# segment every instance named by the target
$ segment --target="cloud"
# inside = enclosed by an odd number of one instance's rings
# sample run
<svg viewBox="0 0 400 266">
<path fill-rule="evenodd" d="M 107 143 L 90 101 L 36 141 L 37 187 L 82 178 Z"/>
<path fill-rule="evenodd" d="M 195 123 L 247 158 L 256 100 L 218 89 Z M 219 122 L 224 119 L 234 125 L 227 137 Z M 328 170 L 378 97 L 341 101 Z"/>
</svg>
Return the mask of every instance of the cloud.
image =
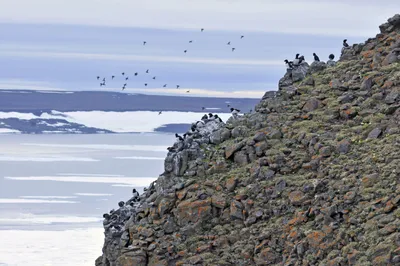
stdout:
<svg viewBox="0 0 400 266">
<path fill-rule="evenodd" d="M 338 36 L 348 35 L 357 36 L 368 36 L 377 32 L 377 25 L 393 15 L 398 0 L 386 0 L 384 5 L 379 1 L 375 0 L 367 1 L 322 1 L 312 0 L 300 1 L 290 0 L 284 1 L 262 0 L 194 0 L 190 1 L 184 0 L 119 0 L 115 1 L 99 0 L 71 0 L 67 1 L 59 0 L 14 0 L 12 1 L 4 1 L 0 10 L 0 21 L 6 22 L 33 23 L 51 23 L 132 27 L 155 28 L 190 29 L 198 30 L 203 27 L 207 30 L 255 31 L 289 33 L 333 35 Z"/>
</svg>

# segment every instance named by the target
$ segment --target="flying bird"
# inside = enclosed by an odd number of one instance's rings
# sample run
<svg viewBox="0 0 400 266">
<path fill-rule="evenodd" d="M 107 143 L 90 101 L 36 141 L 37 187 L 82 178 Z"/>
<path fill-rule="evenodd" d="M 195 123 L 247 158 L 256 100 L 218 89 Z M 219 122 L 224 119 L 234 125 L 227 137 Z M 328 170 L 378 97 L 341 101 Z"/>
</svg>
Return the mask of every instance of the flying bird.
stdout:
<svg viewBox="0 0 400 266">
<path fill-rule="evenodd" d="M 227 106 L 229 109 L 230 105 L 230 104 L 228 104 Z"/>
<path fill-rule="evenodd" d="M 161 115 L 162 113 L 162 111 L 160 111 L 158 115 Z"/>
<path fill-rule="evenodd" d="M 187 50 L 184 50 L 184 53 L 187 53 Z"/>
<path fill-rule="evenodd" d="M 146 45 L 147 42 L 145 41 L 144 40 L 143 45 Z"/>
<path fill-rule="evenodd" d="M 156 76 L 155 76 L 151 79 L 155 80 L 156 78 Z"/>
<path fill-rule="evenodd" d="M 185 92 L 188 93 L 191 91 L 189 90 L 187 91 Z"/>
<path fill-rule="evenodd" d="M 177 87 L 178 90 L 180 86 L 180 85 L 175 86 Z"/>
<path fill-rule="evenodd" d="M 205 107 L 202 107 L 202 110 L 205 110 Z"/>
<path fill-rule="evenodd" d="M 114 77 L 116 76 L 112 76 L 112 79 L 116 78 Z"/>
<path fill-rule="evenodd" d="M 167 87 L 167 84 L 164 84 L 163 86 L 164 88 Z"/>
<path fill-rule="evenodd" d="M 201 31 L 202 33 L 204 30 L 204 28 L 202 28 Z"/>
<path fill-rule="evenodd" d="M 130 77 L 126 77 L 125 80 L 128 80 L 129 78 Z"/>
<path fill-rule="evenodd" d="M 149 69 L 148 70 L 147 68 L 146 73 L 149 73 Z"/>
<path fill-rule="evenodd" d="M 125 86 L 123 86 L 122 89 L 123 91 L 125 88 Z"/>
<path fill-rule="evenodd" d="M 228 45 L 232 44 L 231 43 L 230 40 L 227 44 Z"/>
<path fill-rule="evenodd" d="M 101 79 L 100 78 L 100 76 L 97 76 L 97 80 Z"/>
<path fill-rule="evenodd" d="M 138 74 L 138 72 L 135 72 L 134 75 L 137 76 Z"/>
<path fill-rule="evenodd" d="M 105 78 L 104 77 L 102 81 L 105 82 Z"/>
<path fill-rule="evenodd" d="M 190 39 L 189 43 L 193 43 L 192 39 L 191 41 Z"/>
<path fill-rule="evenodd" d="M 149 84 L 146 83 L 143 85 L 147 86 Z"/>
<path fill-rule="evenodd" d="M 235 51 L 235 48 L 232 48 L 232 52 Z"/>
<path fill-rule="evenodd" d="M 245 37 L 242 35 L 241 38 L 242 39 Z"/>
<path fill-rule="evenodd" d="M 125 87 L 127 86 L 127 83 L 126 83 L 122 86 Z"/>
<path fill-rule="evenodd" d="M 125 75 L 124 71 L 123 73 L 122 71 L 122 75 Z"/>
</svg>

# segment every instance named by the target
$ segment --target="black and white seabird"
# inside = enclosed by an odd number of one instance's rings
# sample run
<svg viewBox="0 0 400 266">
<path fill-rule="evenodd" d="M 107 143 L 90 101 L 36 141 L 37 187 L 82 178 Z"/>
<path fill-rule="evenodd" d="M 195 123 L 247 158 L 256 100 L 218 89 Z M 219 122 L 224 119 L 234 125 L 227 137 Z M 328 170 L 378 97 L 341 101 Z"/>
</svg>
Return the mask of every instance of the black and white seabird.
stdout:
<svg viewBox="0 0 400 266">
<path fill-rule="evenodd" d="M 202 107 L 202 110 L 205 110 L 205 107 Z"/>
<path fill-rule="evenodd" d="M 314 61 L 319 62 L 320 62 L 320 60 L 318 56 L 317 57 L 316 53 L 313 53 L 314 59 Z"/>
<path fill-rule="evenodd" d="M 333 60 L 335 58 L 334 54 L 330 54 L 329 57 L 330 60 Z"/>
<path fill-rule="evenodd" d="M 206 114 L 200 119 L 203 120 L 207 120 L 208 119 L 208 115 Z"/>
<path fill-rule="evenodd" d="M 132 193 L 133 193 L 133 197 L 139 197 L 139 192 L 137 192 L 135 188 L 133 188 Z"/>
<path fill-rule="evenodd" d="M 187 90 L 186 93 L 190 93 L 190 90 Z"/>
<path fill-rule="evenodd" d="M 123 207 L 125 204 L 125 202 L 124 201 L 120 201 L 118 204 L 119 207 Z"/>
<path fill-rule="evenodd" d="M 102 81 L 105 82 L 105 78 L 104 77 Z"/>
<path fill-rule="evenodd" d="M 103 214 L 103 218 L 107 220 L 111 219 L 110 218 L 110 215 L 108 213 L 104 213 L 106 214 Z"/>
<path fill-rule="evenodd" d="M 347 44 L 347 39 L 344 39 L 343 42 L 343 47 L 348 48 L 349 46 L 348 42 Z"/>
<path fill-rule="evenodd" d="M 181 137 L 183 136 L 181 136 L 176 133 L 175 134 L 176 139 L 177 137 L 177 141 L 184 141 L 184 138 Z"/>
<path fill-rule="evenodd" d="M 166 149 L 170 152 L 175 152 L 175 148 L 173 147 L 169 147 Z"/>
<path fill-rule="evenodd" d="M 201 31 L 202 33 L 204 30 L 204 28 L 202 28 Z"/>
<path fill-rule="evenodd" d="M 214 115 L 215 120 L 220 121 L 218 122 L 223 122 L 221 118 L 217 115 Z"/>
<path fill-rule="evenodd" d="M 304 60 L 305 62 L 305 59 L 303 55 L 298 58 L 299 60 L 299 64 L 301 64 Z"/>
<path fill-rule="evenodd" d="M 192 43 L 194 41 L 190 40 L 189 43 Z"/>
<path fill-rule="evenodd" d="M 231 110 L 231 113 L 234 118 L 237 118 L 239 113 L 240 113 L 240 110 L 233 108 L 229 109 Z"/>
<path fill-rule="evenodd" d="M 128 80 L 129 78 L 130 77 L 126 77 L 125 80 Z"/>
<path fill-rule="evenodd" d="M 212 118 L 214 115 L 211 113 L 209 113 L 208 116 L 208 118 Z"/>
<path fill-rule="evenodd" d="M 301 54 L 296 54 L 294 61 L 293 59 L 293 64 L 294 66 L 298 66 L 300 61 L 299 57 L 300 55 Z"/>
<path fill-rule="evenodd" d="M 286 58 L 284 61 L 286 65 L 287 69 L 292 69 L 293 67 L 293 62 L 292 61 L 288 61 Z"/>
<path fill-rule="evenodd" d="M 126 87 L 127 85 L 127 83 L 126 83 L 122 86 Z"/>
</svg>

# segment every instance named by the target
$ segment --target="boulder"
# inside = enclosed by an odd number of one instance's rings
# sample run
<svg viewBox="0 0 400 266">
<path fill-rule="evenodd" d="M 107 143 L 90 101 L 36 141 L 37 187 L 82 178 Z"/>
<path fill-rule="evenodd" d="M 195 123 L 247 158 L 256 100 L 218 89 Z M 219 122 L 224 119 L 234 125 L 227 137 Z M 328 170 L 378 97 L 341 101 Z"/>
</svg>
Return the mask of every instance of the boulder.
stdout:
<svg viewBox="0 0 400 266">
<path fill-rule="evenodd" d="M 315 61 L 310 65 L 309 70 L 309 71 L 311 74 L 325 70 L 327 68 L 327 64 L 325 62 L 319 61 Z"/>
</svg>

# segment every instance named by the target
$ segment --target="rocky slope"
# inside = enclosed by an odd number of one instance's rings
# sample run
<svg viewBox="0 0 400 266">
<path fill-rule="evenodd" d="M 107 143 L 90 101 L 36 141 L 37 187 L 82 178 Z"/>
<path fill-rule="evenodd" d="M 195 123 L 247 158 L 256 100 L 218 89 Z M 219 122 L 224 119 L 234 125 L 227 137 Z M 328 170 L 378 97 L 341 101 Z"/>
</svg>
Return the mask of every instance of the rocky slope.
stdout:
<svg viewBox="0 0 400 266">
<path fill-rule="evenodd" d="M 381 33 L 362 44 L 357 44 L 343 50 L 339 61 L 328 66 L 323 63 L 304 64 L 288 72 L 279 82 L 279 91 L 267 93 L 256 107 L 256 112 L 228 121 L 226 125 L 212 122 L 213 126 L 207 124 L 203 132 L 175 145 L 165 161 L 165 172 L 145 192 L 127 215 L 116 215 L 104 221 L 107 226 L 103 253 L 95 265 L 287 265 L 400 265 L 400 30 L 400 15 L 396 15 L 380 27 Z"/>
</svg>

